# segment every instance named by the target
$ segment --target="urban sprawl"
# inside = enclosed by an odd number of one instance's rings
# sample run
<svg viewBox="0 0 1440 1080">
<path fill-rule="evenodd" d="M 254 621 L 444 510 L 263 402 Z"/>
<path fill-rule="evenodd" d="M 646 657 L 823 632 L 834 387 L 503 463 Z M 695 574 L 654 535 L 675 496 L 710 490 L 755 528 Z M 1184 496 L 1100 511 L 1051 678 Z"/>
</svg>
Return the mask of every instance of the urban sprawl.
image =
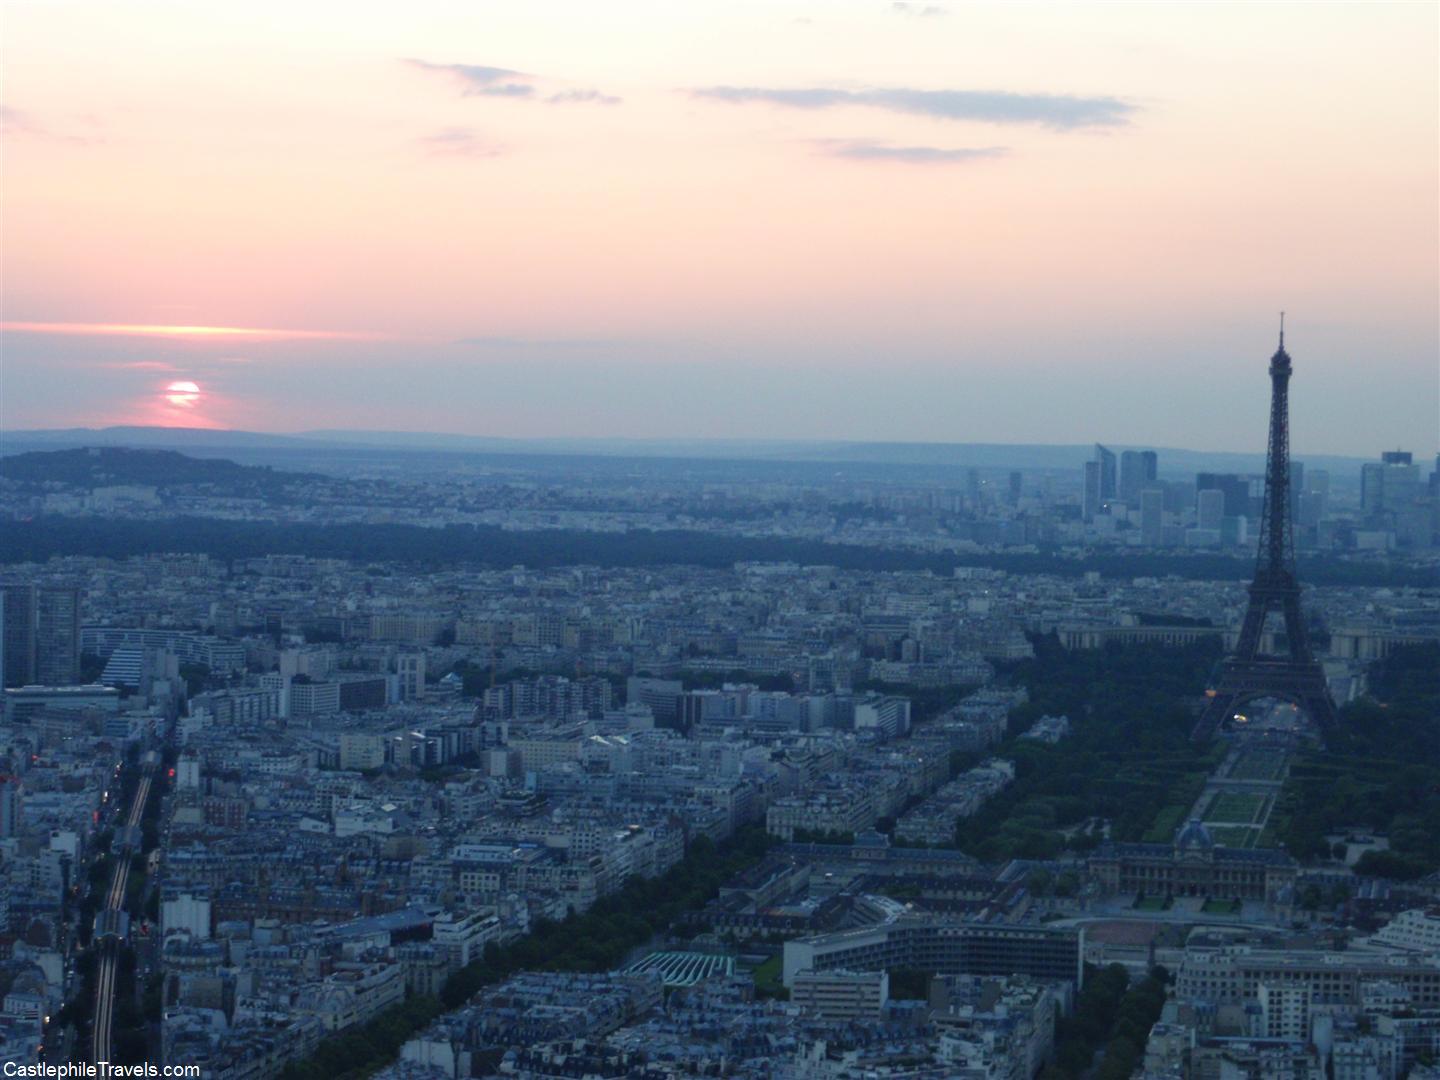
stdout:
<svg viewBox="0 0 1440 1080">
<path fill-rule="evenodd" d="M 1290 509 L 1314 648 L 1341 719 L 1332 736 L 1279 696 L 1260 698 L 1211 743 L 1190 738 L 1211 675 L 1234 644 L 1246 607 L 1266 478 L 1243 473 L 1169 474 L 1155 452 L 1098 447 L 1071 471 L 954 469 L 954 479 L 747 474 L 745 463 L 653 466 L 441 461 L 407 471 L 401 451 L 328 474 L 242 468 L 143 450 L 60 450 L 0 459 L 0 513 L 12 543 L 60 545 L 10 556 L 0 586 L 5 688 L 0 741 L 0 1059 L 18 1065 L 106 1060 L 195 1066 L 202 1077 L 794 1078 L 1440 1078 L 1440 765 L 1381 727 L 1438 704 L 1437 476 L 1395 451 L 1350 473 L 1291 465 Z M 609 555 L 495 563 L 479 538 L 468 558 L 225 551 L 258 524 L 547 534 L 808 543 L 804 555 L 688 561 L 682 548 L 633 565 Z M 63 546 L 103 521 L 158 533 L 155 549 L 110 555 Z"/>
</svg>

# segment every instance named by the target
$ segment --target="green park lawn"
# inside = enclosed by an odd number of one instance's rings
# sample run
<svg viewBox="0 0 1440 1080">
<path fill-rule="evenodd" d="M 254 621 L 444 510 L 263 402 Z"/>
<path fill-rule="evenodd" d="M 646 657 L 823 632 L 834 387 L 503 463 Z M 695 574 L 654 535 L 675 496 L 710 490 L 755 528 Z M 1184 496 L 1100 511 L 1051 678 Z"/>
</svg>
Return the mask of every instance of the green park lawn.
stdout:
<svg viewBox="0 0 1440 1080">
<path fill-rule="evenodd" d="M 1268 796 L 1258 794 L 1231 792 L 1222 792 L 1213 799 L 1206 811 L 1204 817 L 1205 822 L 1249 824 L 1257 821 L 1264 810 Z"/>
<path fill-rule="evenodd" d="M 1276 751 L 1252 750 L 1246 752 L 1237 762 L 1230 774 L 1231 779 L 1244 780 L 1260 780 L 1267 781 L 1281 779 L 1285 758 L 1284 754 Z"/>
<path fill-rule="evenodd" d="M 1239 914 L 1242 905 L 1238 900 L 1230 899 L 1206 899 L 1202 905 L 1202 912 L 1206 914 Z"/>
<path fill-rule="evenodd" d="M 1218 846 L 1233 848 L 1249 848 L 1255 846 L 1257 830 L 1242 826 L 1220 825 L 1212 825 L 1207 827 L 1213 839 Z"/>
<path fill-rule="evenodd" d="M 767 991 L 774 996 L 783 988 L 782 977 L 783 958 L 780 954 L 770 958 L 754 969 L 752 973 L 757 990 Z"/>
</svg>

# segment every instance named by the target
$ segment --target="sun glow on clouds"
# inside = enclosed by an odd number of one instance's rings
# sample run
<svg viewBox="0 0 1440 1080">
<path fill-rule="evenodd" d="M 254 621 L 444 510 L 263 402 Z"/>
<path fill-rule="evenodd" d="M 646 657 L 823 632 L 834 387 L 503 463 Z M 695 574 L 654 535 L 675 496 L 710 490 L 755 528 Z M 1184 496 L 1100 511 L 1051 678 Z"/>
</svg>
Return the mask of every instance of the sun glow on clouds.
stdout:
<svg viewBox="0 0 1440 1080">
<path fill-rule="evenodd" d="M 169 384 L 165 390 L 165 397 L 170 405 L 181 408 L 192 409 L 196 406 L 200 399 L 200 388 L 194 381 L 177 381 Z"/>
<path fill-rule="evenodd" d="M 155 384 L 151 389 L 132 401 L 132 407 L 123 414 L 110 419 L 111 423 L 136 424 L 148 426 L 216 429 L 233 426 L 236 402 L 192 379 L 181 378 Z"/>
<path fill-rule="evenodd" d="M 11 332 L 89 336 L 125 336 L 164 337 L 180 339 L 212 339 L 239 338 L 261 340 L 379 340 L 381 335 L 343 331 L 175 325 L 6 321 L 0 324 L 0 329 Z"/>
</svg>

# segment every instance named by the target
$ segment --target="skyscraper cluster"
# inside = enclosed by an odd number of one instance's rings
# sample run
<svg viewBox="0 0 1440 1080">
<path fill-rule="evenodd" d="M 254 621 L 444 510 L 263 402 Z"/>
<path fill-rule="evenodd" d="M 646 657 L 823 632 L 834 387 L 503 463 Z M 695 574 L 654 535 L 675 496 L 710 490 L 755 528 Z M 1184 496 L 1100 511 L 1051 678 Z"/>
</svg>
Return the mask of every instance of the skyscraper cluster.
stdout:
<svg viewBox="0 0 1440 1080">
<path fill-rule="evenodd" d="M 1118 455 L 1118 471 L 1116 453 L 1097 442 L 1092 458 L 1084 466 L 1082 506 L 1084 521 L 1091 522 L 1113 501 L 1119 501 L 1132 508 L 1138 507 L 1144 513 L 1146 491 L 1153 491 L 1155 498 L 1151 499 L 1155 544 L 1159 543 L 1159 517 L 1164 505 L 1164 492 L 1158 485 L 1158 457 L 1154 450 L 1127 450 Z"/>
</svg>

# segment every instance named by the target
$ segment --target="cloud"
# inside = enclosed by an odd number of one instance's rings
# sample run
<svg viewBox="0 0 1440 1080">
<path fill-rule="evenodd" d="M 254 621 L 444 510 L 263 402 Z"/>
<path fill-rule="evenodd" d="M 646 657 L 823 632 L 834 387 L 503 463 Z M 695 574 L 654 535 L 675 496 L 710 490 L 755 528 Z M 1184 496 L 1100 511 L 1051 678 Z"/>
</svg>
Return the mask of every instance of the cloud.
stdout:
<svg viewBox="0 0 1440 1080">
<path fill-rule="evenodd" d="M 383 335 L 346 331 L 187 325 L 71 323 L 54 322 L 2 321 L 0 331 L 10 333 L 104 337 L 153 337 L 195 341 L 231 339 L 284 340 L 383 340 Z"/>
<path fill-rule="evenodd" d="M 497 145 L 486 141 L 472 129 L 461 127 L 449 127 L 420 138 L 417 142 L 428 152 L 437 156 L 468 157 L 491 157 L 498 156 L 504 151 Z"/>
<path fill-rule="evenodd" d="M 693 96 L 735 104 L 760 103 L 810 109 L 820 109 L 849 106 L 867 107 L 946 120 L 967 120 L 1001 124 L 1036 124 L 1062 131 L 1088 127 L 1112 127 L 1126 124 L 1136 107 L 1115 97 L 1083 97 L 1070 95 L 1026 94 L 1002 91 L 924 90 L 909 88 L 881 88 L 858 90 L 823 88 L 770 88 L 718 86 L 692 90 Z"/>
<path fill-rule="evenodd" d="M 474 88 L 464 91 L 466 96 L 482 95 L 487 96 L 523 98 L 528 98 L 534 96 L 535 90 L 533 86 L 517 83 L 506 83 L 493 86 Z"/>
<path fill-rule="evenodd" d="M 605 347 L 618 345 L 624 343 L 613 339 L 575 337 L 577 338 L 539 339 L 489 335 L 482 335 L 457 339 L 453 344 L 471 347 L 493 349 L 568 349 Z"/>
<path fill-rule="evenodd" d="M 554 94 L 545 99 L 548 104 L 591 103 L 605 105 L 617 105 L 623 102 L 621 98 L 605 94 L 593 89 L 566 91 Z"/>
<path fill-rule="evenodd" d="M 494 66 L 461 64 L 440 64 L 417 59 L 407 59 L 405 63 L 421 70 L 439 73 L 459 82 L 463 96 L 488 96 L 521 99 L 539 99 L 535 83 L 539 77 L 523 72 Z M 548 104 L 592 104 L 615 105 L 621 103 L 621 99 L 593 89 L 575 89 L 553 92 L 543 99 Z"/>
<path fill-rule="evenodd" d="M 138 360 L 136 361 L 123 361 L 107 362 L 104 366 L 114 369 L 124 370 L 174 373 L 180 370 L 173 365 L 164 361 L 148 360 Z"/>
<path fill-rule="evenodd" d="M 896 13 L 912 17 L 938 17 L 948 15 L 948 10 L 942 7 L 934 5 L 924 5 L 903 0 L 894 0 L 891 5 L 891 10 Z"/>
<path fill-rule="evenodd" d="M 492 66 L 461 64 L 438 64 L 417 59 L 408 59 L 406 63 L 419 69 L 444 74 L 460 84 L 462 96 L 528 97 L 534 95 L 534 87 L 527 84 L 534 77 L 518 71 Z"/>
<path fill-rule="evenodd" d="M 0 129 L 6 134 L 41 134 L 41 130 L 26 113 L 10 106 L 0 105 Z"/>
<path fill-rule="evenodd" d="M 1006 156 L 1010 152 L 1007 147 L 945 148 L 926 146 L 891 146 L 871 140 L 819 140 L 816 144 L 831 156 L 855 161 L 875 161 L 927 165 L 960 164 Z"/>
<path fill-rule="evenodd" d="M 100 366 L 112 370 L 169 374 L 179 374 L 199 368 L 208 369 L 253 364 L 253 360 L 247 357 L 231 356 L 211 357 L 190 355 L 185 358 L 185 368 L 168 361 L 156 360 L 121 360 L 101 362 Z"/>
<path fill-rule="evenodd" d="M 718 100 L 736 104 L 758 102 L 784 105 L 793 107 L 818 109 L 849 104 L 865 104 L 855 99 L 859 96 L 849 91 L 824 89 L 767 89 L 718 86 L 693 90 L 693 96 Z"/>
<path fill-rule="evenodd" d="M 496 82 L 514 78 L 530 78 L 526 74 L 515 70 L 491 66 L 459 64 L 437 64 L 416 59 L 408 62 L 424 69 L 451 72 L 476 85 L 488 85 Z"/>
<path fill-rule="evenodd" d="M 96 137 L 57 132 L 35 120 L 28 112 L 4 105 L 0 105 L 0 134 L 11 137 L 27 137 L 82 146 L 93 145 L 101 140 Z"/>
</svg>

